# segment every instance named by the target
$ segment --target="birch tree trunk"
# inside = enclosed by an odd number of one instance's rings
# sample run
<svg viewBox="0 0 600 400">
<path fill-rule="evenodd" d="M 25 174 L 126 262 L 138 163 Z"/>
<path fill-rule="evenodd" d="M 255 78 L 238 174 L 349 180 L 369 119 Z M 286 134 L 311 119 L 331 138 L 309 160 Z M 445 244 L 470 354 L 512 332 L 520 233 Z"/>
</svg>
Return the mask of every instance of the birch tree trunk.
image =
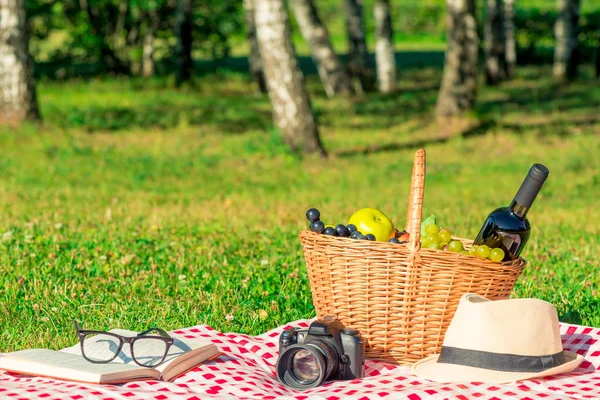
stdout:
<svg viewBox="0 0 600 400">
<path fill-rule="evenodd" d="M 254 0 L 244 0 L 244 5 L 246 28 L 247 37 L 249 45 L 249 51 L 248 58 L 251 74 L 258 86 L 260 93 L 267 93 L 267 88 L 264 75 L 261 58 L 256 35 L 256 27 L 254 13 Z"/>
<path fill-rule="evenodd" d="M 447 46 L 445 54 L 445 61 L 442 81 L 436 107 L 436 115 L 441 116 L 455 116 L 473 108 L 477 92 L 477 72 L 478 42 L 475 12 L 475 0 L 447 0 L 448 13 L 447 18 Z"/>
<path fill-rule="evenodd" d="M 283 0 L 255 0 L 255 18 L 258 42 L 269 95 L 273 109 L 274 122 L 281 131 L 285 142 L 294 150 L 310 153 L 316 153 L 322 156 L 326 155 L 320 140 L 318 127 L 311 106 L 304 82 L 304 77 L 300 69 L 290 35 L 290 29 L 289 20 Z"/>
<path fill-rule="evenodd" d="M 0 0 L 0 124 L 17 124 L 24 120 L 36 120 L 40 119 L 33 74 L 33 61 L 29 53 L 29 37 L 28 24 L 25 5 L 25 0 Z"/>
<path fill-rule="evenodd" d="M 374 13 L 376 25 L 376 65 L 379 90 L 384 93 L 389 93 L 395 91 L 396 87 L 396 75 L 395 52 L 393 41 L 393 34 L 390 11 L 390 4 L 389 0 L 376 0 L 374 7 Z"/>
<path fill-rule="evenodd" d="M 157 13 L 153 10 L 147 12 L 146 30 L 144 36 L 142 47 L 142 60 L 141 75 L 145 77 L 150 77 L 154 75 L 155 71 L 155 62 L 154 58 L 155 46 L 155 33 L 159 22 Z"/>
<path fill-rule="evenodd" d="M 484 29 L 485 68 L 486 78 L 487 85 L 496 85 L 506 78 L 506 69 L 505 32 L 503 24 L 504 23 L 503 4 L 502 0 L 486 0 L 486 17 Z"/>
<path fill-rule="evenodd" d="M 155 68 L 153 54 L 154 56 L 154 42 L 155 38 L 154 36 L 154 32 L 148 30 L 144 36 L 143 44 L 142 65 L 142 76 L 146 77 L 150 77 L 154 75 Z"/>
<path fill-rule="evenodd" d="M 580 0 L 558 0 L 558 18 L 555 25 L 555 49 L 553 73 L 554 77 L 557 81 L 566 81 L 575 77 L 580 59 L 578 38 L 579 30 L 579 14 Z"/>
<path fill-rule="evenodd" d="M 291 0 L 292 7 L 302 34 L 304 38 L 310 45 L 312 57 L 317 67 L 320 78 L 324 86 L 326 94 L 330 97 L 337 95 L 348 95 L 353 93 L 351 82 L 348 74 L 334 51 L 330 41 L 328 32 L 318 15 L 317 10 L 314 4 L 313 0 Z"/>
<path fill-rule="evenodd" d="M 514 21 L 515 10 L 514 9 L 514 0 L 504 0 L 504 26 L 505 48 L 506 79 L 513 79 L 517 62 L 516 41 Z"/>
<path fill-rule="evenodd" d="M 192 53 L 192 45 L 193 41 L 192 30 L 192 0 L 178 0 L 176 15 L 176 24 L 175 31 L 177 43 L 175 48 L 176 66 L 176 83 L 179 85 L 191 79 L 193 67 Z"/>
<path fill-rule="evenodd" d="M 363 0 L 343 0 L 347 35 L 348 39 L 348 68 L 351 76 L 358 80 L 357 92 L 369 92 L 375 90 L 375 76 L 373 68 L 369 59 L 369 55 L 366 43 L 365 36 L 363 13 Z"/>
</svg>

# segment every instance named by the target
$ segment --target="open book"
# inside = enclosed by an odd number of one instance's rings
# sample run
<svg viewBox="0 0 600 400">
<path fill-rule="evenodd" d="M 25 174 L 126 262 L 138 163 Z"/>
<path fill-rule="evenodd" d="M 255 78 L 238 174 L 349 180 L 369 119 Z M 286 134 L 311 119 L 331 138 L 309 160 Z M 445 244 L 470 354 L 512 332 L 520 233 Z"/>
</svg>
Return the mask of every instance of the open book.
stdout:
<svg viewBox="0 0 600 400">
<path fill-rule="evenodd" d="M 87 383 L 121 383 L 136 380 L 142 380 L 152 379 L 170 381 L 205 361 L 216 358 L 220 353 L 216 346 L 211 342 L 198 339 L 174 338 L 174 342 L 165 358 L 165 362 L 154 368 L 142 367 L 135 363 L 131 357 L 130 346 L 124 343 L 121 351 L 113 361 L 103 364 L 91 363 L 81 356 L 81 349 L 80 344 L 58 351 L 43 349 L 30 349 L 0 355 L 0 370 L 4 370 L 29 375 L 40 376 Z M 91 338 L 86 340 L 86 356 L 91 348 L 96 356 L 101 356 L 100 352 L 106 351 L 104 345 L 94 343 L 88 344 L 87 340 L 95 340 Z M 136 336 L 137 332 L 118 329 L 108 331 L 125 336 Z M 152 354 L 152 348 L 147 348 L 143 354 Z M 161 357 L 164 352 L 164 347 L 162 353 L 156 356 Z M 136 355 L 138 350 L 136 343 Z"/>
</svg>

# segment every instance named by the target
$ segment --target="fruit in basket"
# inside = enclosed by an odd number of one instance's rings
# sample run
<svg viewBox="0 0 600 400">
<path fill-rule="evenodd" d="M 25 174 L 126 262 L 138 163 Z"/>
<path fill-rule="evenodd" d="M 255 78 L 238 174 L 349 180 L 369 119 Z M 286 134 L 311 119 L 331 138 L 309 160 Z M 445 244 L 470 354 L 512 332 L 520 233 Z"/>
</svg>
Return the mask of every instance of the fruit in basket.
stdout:
<svg viewBox="0 0 600 400">
<path fill-rule="evenodd" d="M 464 247 L 462 242 L 456 240 L 449 242 L 449 250 L 453 252 L 460 252 L 464 251 Z"/>
<path fill-rule="evenodd" d="M 410 234 L 409 233 L 405 231 L 401 231 L 395 230 L 395 238 L 396 238 L 401 242 L 399 243 L 408 242 L 410 238 Z"/>
<path fill-rule="evenodd" d="M 490 255 L 489 258 L 494 262 L 500 262 L 504 259 L 505 255 L 505 252 L 500 248 L 495 248 L 490 251 Z"/>
<path fill-rule="evenodd" d="M 438 233 L 428 233 L 426 237 L 426 238 L 429 242 L 433 242 L 437 243 L 441 242 L 441 239 Z"/>
<path fill-rule="evenodd" d="M 319 233 L 323 233 L 323 232 L 325 229 L 325 225 L 322 221 L 318 220 L 310 223 L 310 229 L 312 232 Z"/>
<path fill-rule="evenodd" d="M 367 240 L 373 241 L 376 241 L 376 238 L 374 234 L 370 233 L 368 234 L 366 234 L 365 237 Z"/>
<path fill-rule="evenodd" d="M 421 247 L 426 248 L 427 248 L 430 243 L 433 243 L 426 237 L 421 237 Z"/>
<path fill-rule="evenodd" d="M 357 231 L 357 227 L 353 224 L 348 224 L 346 227 L 350 233 L 356 232 Z"/>
<path fill-rule="evenodd" d="M 357 211 L 350 217 L 349 224 L 355 225 L 358 231 L 365 235 L 368 234 L 373 234 L 377 241 L 385 241 L 394 236 L 395 232 L 394 227 L 392 222 L 384 213 L 377 209 L 373 208 L 364 208 Z"/>
<path fill-rule="evenodd" d="M 450 243 L 449 242 L 451 241 L 451 232 L 446 228 L 444 228 L 439 230 L 438 234 L 440 237 L 441 241 Z"/>
<path fill-rule="evenodd" d="M 468 250 L 468 254 L 471 255 L 476 255 L 476 252 L 479 246 L 477 245 L 472 245 Z"/>
<path fill-rule="evenodd" d="M 389 239 L 388 242 L 391 243 L 399 244 L 402 242 L 399 239 L 394 237 L 394 238 Z"/>
<path fill-rule="evenodd" d="M 335 228 L 331 226 L 327 226 L 323 231 L 324 236 L 325 235 L 332 236 L 338 236 Z"/>
<path fill-rule="evenodd" d="M 315 208 L 310 208 L 306 213 L 306 217 L 311 223 L 319 220 L 320 218 L 320 211 Z"/>
<path fill-rule="evenodd" d="M 440 249 L 440 244 L 436 242 L 427 242 L 426 246 L 424 247 L 431 249 Z"/>
<path fill-rule="evenodd" d="M 426 226 L 432 224 L 436 225 L 436 218 L 434 214 L 431 214 L 421 222 L 421 230 L 420 228 L 421 234 L 425 234 Z"/>
<path fill-rule="evenodd" d="M 348 237 L 350 236 L 350 232 L 346 226 L 342 224 L 338 224 L 335 229 L 336 229 L 338 236 L 343 237 Z"/>
<path fill-rule="evenodd" d="M 350 234 L 350 238 L 353 239 L 358 239 L 362 234 L 362 233 L 358 231 L 354 231 Z"/>
<path fill-rule="evenodd" d="M 430 224 L 426 225 L 425 230 L 425 234 L 438 234 L 439 230 L 439 227 L 434 223 L 432 224 Z"/>
<path fill-rule="evenodd" d="M 478 247 L 476 251 L 476 255 L 481 258 L 485 259 L 489 257 L 491 250 L 487 245 L 482 245 Z"/>
</svg>

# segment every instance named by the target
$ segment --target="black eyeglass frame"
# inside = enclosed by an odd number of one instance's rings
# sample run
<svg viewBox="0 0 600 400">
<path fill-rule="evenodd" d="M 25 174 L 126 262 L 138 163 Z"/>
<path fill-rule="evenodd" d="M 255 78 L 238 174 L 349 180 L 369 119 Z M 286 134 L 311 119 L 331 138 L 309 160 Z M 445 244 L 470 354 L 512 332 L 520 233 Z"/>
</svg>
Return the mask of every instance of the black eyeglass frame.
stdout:
<svg viewBox="0 0 600 400">
<path fill-rule="evenodd" d="M 140 366 L 149 368 L 153 368 L 159 366 L 164 362 L 170 348 L 174 344 L 174 339 L 163 330 L 157 327 L 153 327 L 139 333 L 133 337 L 122 336 L 111 332 L 90 330 L 83 330 L 75 319 L 74 322 L 80 342 L 82 356 L 89 362 L 99 364 L 108 363 L 114 360 L 120 353 L 124 344 L 127 343 L 130 345 L 131 355 L 134 362 Z M 90 359 L 85 355 L 84 348 L 84 341 L 86 336 L 93 334 L 100 334 L 114 337 L 119 340 L 119 346 L 112 359 L 99 361 Z M 137 361 L 135 357 L 133 344 L 136 340 L 143 339 L 147 339 L 150 332 L 158 332 L 161 336 L 153 336 L 150 338 L 164 341 L 166 345 L 165 352 L 160 362 L 151 366 L 145 365 Z"/>
</svg>

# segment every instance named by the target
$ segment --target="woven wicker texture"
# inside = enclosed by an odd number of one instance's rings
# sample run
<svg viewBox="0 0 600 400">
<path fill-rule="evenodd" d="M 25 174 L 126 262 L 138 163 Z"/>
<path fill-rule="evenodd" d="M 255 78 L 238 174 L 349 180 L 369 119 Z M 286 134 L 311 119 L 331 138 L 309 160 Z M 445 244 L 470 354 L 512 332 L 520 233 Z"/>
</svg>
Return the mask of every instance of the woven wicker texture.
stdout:
<svg viewBox="0 0 600 400">
<path fill-rule="evenodd" d="M 508 297 L 524 267 L 525 261 L 520 258 L 510 262 L 498 263 L 452 252 L 420 248 L 420 230 L 425 172 L 425 150 L 420 150 L 416 154 L 411 183 L 407 228 L 410 233 L 410 243 L 402 245 L 334 237 L 303 231 L 299 234 L 307 266 L 314 306 L 318 316 L 333 315 L 349 327 L 359 330 L 366 341 L 366 357 L 401 364 L 409 364 L 440 351 L 444 334 L 454 314 L 460 298 L 465 293 L 476 293 L 495 300 Z M 467 249 L 473 241 L 459 238 Z"/>
</svg>

